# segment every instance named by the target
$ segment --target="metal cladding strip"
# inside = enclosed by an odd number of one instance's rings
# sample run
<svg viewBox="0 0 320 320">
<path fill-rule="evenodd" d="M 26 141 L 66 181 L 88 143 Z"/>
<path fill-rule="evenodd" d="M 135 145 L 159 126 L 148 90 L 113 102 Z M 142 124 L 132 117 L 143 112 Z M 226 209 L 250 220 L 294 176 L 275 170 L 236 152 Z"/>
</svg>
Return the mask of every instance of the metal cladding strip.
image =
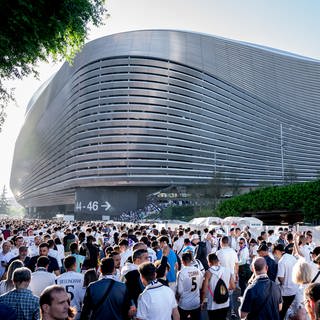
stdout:
<svg viewBox="0 0 320 320">
<path fill-rule="evenodd" d="M 213 173 L 219 171 L 229 180 L 239 180 L 242 185 L 253 186 L 266 182 L 280 184 L 289 170 L 294 170 L 299 182 L 313 179 L 320 169 L 320 151 L 318 145 L 320 130 L 319 120 L 320 84 L 320 61 L 251 44 L 201 34 L 169 30 L 148 30 L 122 33 L 102 38 L 88 43 L 75 59 L 73 66 L 66 64 L 36 92 L 29 104 L 25 122 L 16 143 L 11 179 L 11 187 L 17 199 L 22 204 L 32 206 L 71 203 L 74 189 L 78 187 L 117 186 L 163 186 L 171 184 L 196 184 L 209 182 Z"/>
</svg>

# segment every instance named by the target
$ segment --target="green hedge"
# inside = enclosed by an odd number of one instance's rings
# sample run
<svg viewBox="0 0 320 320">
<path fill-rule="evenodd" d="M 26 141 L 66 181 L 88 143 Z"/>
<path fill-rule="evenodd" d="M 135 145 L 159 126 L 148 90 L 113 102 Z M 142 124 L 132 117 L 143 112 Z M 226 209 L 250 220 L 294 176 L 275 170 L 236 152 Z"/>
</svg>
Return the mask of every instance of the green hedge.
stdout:
<svg viewBox="0 0 320 320">
<path fill-rule="evenodd" d="M 224 201 L 218 205 L 216 212 L 217 215 L 221 217 L 232 216 L 239 216 L 245 212 L 267 211 L 276 210 L 283 210 L 291 212 L 301 211 L 304 215 L 305 221 L 311 221 L 315 219 L 320 219 L 320 180 L 303 183 L 298 183 L 285 186 L 277 186 L 262 188 Z"/>
</svg>

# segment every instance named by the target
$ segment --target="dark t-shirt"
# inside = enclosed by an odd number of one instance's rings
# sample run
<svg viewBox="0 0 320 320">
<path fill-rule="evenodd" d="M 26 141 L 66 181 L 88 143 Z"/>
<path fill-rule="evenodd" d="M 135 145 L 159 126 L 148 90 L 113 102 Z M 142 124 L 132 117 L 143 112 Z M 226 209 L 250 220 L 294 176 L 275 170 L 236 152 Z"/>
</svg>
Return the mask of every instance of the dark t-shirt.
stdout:
<svg viewBox="0 0 320 320">
<path fill-rule="evenodd" d="M 294 245 L 295 244 L 292 243 L 288 244 L 285 248 L 285 253 L 292 254 L 293 253 L 293 249 Z"/>
<path fill-rule="evenodd" d="M 264 257 L 266 261 L 268 266 L 268 270 L 267 273 L 270 280 L 275 281 L 276 279 L 278 267 L 277 263 L 271 258 L 268 256 L 266 256 Z"/>
<path fill-rule="evenodd" d="M 102 279 L 97 281 L 90 284 L 87 289 L 85 295 L 83 303 L 83 307 L 80 319 L 83 320 L 91 319 L 98 320 L 110 319 L 111 320 L 121 320 L 128 319 L 128 311 L 130 306 L 130 302 L 126 286 L 123 283 L 109 279 Z M 109 293 L 107 298 L 98 306 L 97 305 L 101 300 L 111 284 L 111 281 L 113 281 L 113 285 Z M 89 317 L 91 312 L 93 312 L 93 316 Z"/>
<path fill-rule="evenodd" d="M 243 312 L 249 313 L 247 317 L 248 320 L 280 320 L 279 311 L 279 305 L 282 301 L 281 293 L 279 285 L 272 281 L 267 277 L 262 277 L 264 278 L 259 278 L 251 285 L 246 289 L 242 303 L 239 309 Z"/>
<path fill-rule="evenodd" d="M 97 268 L 98 264 L 99 249 L 95 244 L 87 243 L 83 243 L 80 249 L 79 254 L 84 256 L 86 257 L 83 263 L 82 268 L 85 270 L 92 268 Z"/>
<path fill-rule="evenodd" d="M 11 259 L 10 260 L 7 264 L 6 271 L 7 271 L 11 263 L 16 260 L 20 260 L 21 261 L 19 258 L 19 255 Z M 24 266 L 27 267 L 29 263 L 31 258 L 28 255 L 23 262 Z"/>
<path fill-rule="evenodd" d="M 52 273 L 53 272 L 59 270 L 60 270 L 58 263 L 55 257 L 48 256 L 49 260 L 48 272 Z M 37 260 L 40 256 L 38 255 L 33 257 L 32 257 L 29 262 L 27 266 L 32 272 L 34 272 L 36 267 L 37 261 Z"/>
</svg>

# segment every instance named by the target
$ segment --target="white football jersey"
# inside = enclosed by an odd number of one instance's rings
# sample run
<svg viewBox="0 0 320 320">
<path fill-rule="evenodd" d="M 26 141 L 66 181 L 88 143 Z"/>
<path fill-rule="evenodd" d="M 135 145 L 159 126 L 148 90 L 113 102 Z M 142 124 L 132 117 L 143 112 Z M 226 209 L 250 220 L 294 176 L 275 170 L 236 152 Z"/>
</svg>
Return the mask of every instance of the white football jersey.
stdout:
<svg viewBox="0 0 320 320">
<path fill-rule="evenodd" d="M 77 310 L 80 311 L 80 302 L 78 298 L 82 296 L 83 288 L 84 276 L 83 274 L 72 271 L 67 271 L 69 272 L 64 273 L 57 278 L 56 281 L 58 285 L 62 285 L 66 290 L 69 295 L 70 295 L 71 305 L 72 306 L 76 307 Z"/>
<path fill-rule="evenodd" d="M 177 277 L 177 290 L 179 297 L 178 306 L 184 310 L 191 310 L 199 308 L 200 304 L 200 290 L 202 286 L 203 280 L 203 276 L 200 270 L 193 266 L 185 266 L 178 272 Z"/>
</svg>

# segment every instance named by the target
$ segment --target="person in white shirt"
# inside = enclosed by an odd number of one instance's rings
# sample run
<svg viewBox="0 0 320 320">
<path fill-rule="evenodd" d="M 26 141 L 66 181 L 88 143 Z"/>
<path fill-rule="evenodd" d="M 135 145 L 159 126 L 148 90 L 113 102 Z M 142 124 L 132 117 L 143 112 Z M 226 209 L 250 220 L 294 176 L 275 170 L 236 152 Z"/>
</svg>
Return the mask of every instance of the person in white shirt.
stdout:
<svg viewBox="0 0 320 320">
<path fill-rule="evenodd" d="M 10 251 L 11 247 L 11 243 L 9 241 L 5 241 L 2 245 L 2 250 L 0 254 L 0 279 L 2 278 L 4 274 L 7 267 L 8 267 L 8 263 L 14 256 Z"/>
<path fill-rule="evenodd" d="M 235 250 L 229 247 L 229 239 L 227 236 L 223 236 L 220 241 L 221 249 L 216 252 L 216 254 L 220 262 L 220 265 L 230 270 L 234 280 L 238 282 L 238 271 L 239 267 L 238 258 L 237 254 Z M 233 290 L 229 291 L 230 297 L 230 302 L 231 314 L 236 315 L 235 306 L 233 296 Z"/>
<path fill-rule="evenodd" d="M 47 287 L 55 284 L 55 276 L 53 273 L 49 273 L 47 270 L 50 262 L 49 258 L 45 256 L 40 256 L 37 261 L 36 270 L 36 271 L 31 274 L 31 281 L 29 285 L 30 288 L 33 294 L 39 297 L 44 289 Z"/>
<path fill-rule="evenodd" d="M 276 234 L 275 234 L 273 229 L 269 229 L 271 230 L 268 230 L 268 237 L 267 242 L 269 242 L 273 244 L 275 244 L 276 243 L 278 238 Z"/>
<path fill-rule="evenodd" d="M 305 235 L 307 243 L 307 245 L 309 249 L 310 253 L 311 252 L 315 249 L 316 245 L 314 241 L 313 243 L 313 238 L 312 233 L 311 231 L 307 231 Z"/>
<path fill-rule="evenodd" d="M 62 262 L 59 256 L 59 254 L 57 250 L 55 249 L 55 245 L 54 240 L 50 239 L 49 239 L 47 243 L 49 244 L 49 251 L 48 255 L 56 259 L 60 270 L 61 270 L 62 266 Z"/>
<path fill-rule="evenodd" d="M 281 292 L 283 301 L 283 305 L 280 314 L 280 319 L 284 319 L 286 313 L 293 301 L 297 292 L 298 288 L 297 284 L 294 283 L 292 277 L 293 272 L 293 268 L 297 261 L 297 259 L 292 255 L 285 253 L 285 247 L 281 244 L 279 244 L 274 247 L 274 255 L 278 260 L 278 267 L 277 278 L 280 284 Z"/>
<path fill-rule="evenodd" d="M 112 251 L 108 256 L 108 257 L 113 259 L 114 261 L 115 272 L 114 275 L 114 279 L 118 281 L 121 281 L 121 275 L 120 268 L 121 258 L 119 253 L 115 251 Z"/>
<path fill-rule="evenodd" d="M 77 267 L 76 258 L 70 255 L 65 258 L 64 262 L 64 266 L 67 272 L 60 275 L 56 280 L 57 284 L 63 286 L 66 290 L 70 297 L 70 304 L 77 309 L 79 313 L 81 308 L 79 298 L 77 297 L 81 297 L 81 294 L 76 291 L 80 291 L 82 293 L 83 289 L 84 275 L 76 272 Z"/>
<path fill-rule="evenodd" d="M 185 231 L 181 230 L 180 229 L 178 234 L 179 238 L 175 241 L 173 245 L 173 249 L 181 259 L 182 254 L 182 250 L 184 246 L 184 232 Z"/>
<path fill-rule="evenodd" d="M 156 252 L 151 248 L 150 247 L 150 242 L 146 236 L 142 236 L 140 240 L 140 242 L 144 243 L 147 247 L 148 254 L 150 262 L 154 263 L 157 259 Z"/>
<path fill-rule="evenodd" d="M 200 270 L 192 265 L 192 254 L 188 252 L 183 254 L 181 260 L 182 260 L 183 268 L 178 272 L 177 277 L 177 288 L 178 304 L 178 308 L 180 315 L 180 320 L 195 319 L 200 319 L 200 289 L 202 288 L 203 276 Z"/>
<path fill-rule="evenodd" d="M 201 293 L 201 303 L 203 304 L 207 297 L 207 307 L 208 315 L 210 320 L 216 320 L 214 319 L 225 320 L 229 309 L 230 301 L 230 297 L 226 302 L 218 303 L 214 301 L 214 292 L 219 279 L 222 279 L 228 289 L 233 290 L 235 289 L 235 284 L 234 280 L 232 276 L 231 270 L 220 265 L 219 260 L 217 255 L 213 253 L 208 254 L 209 269 L 206 271 Z"/>
<path fill-rule="evenodd" d="M 216 252 L 217 257 L 219 258 L 220 264 L 222 266 L 231 270 L 232 276 L 233 274 L 234 279 L 238 279 L 238 273 L 239 265 L 238 258 L 237 254 L 235 250 L 229 247 L 229 240 L 227 236 L 223 236 L 225 237 L 222 237 L 220 243 L 221 249 Z"/>
<path fill-rule="evenodd" d="M 129 247 L 129 243 L 127 239 L 122 239 L 119 243 L 120 250 L 121 254 L 121 262 L 120 264 L 121 268 L 124 266 L 128 258 L 132 255 L 132 251 Z"/>
<path fill-rule="evenodd" d="M 20 255 L 19 254 L 19 248 L 23 246 L 24 246 L 24 240 L 23 236 L 17 236 L 15 239 L 15 245 L 11 250 L 11 251 L 13 255 L 14 256 Z"/>
<path fill-rule="evenodd" d="M 147 262 L 140 265 L 139 267 L 139 271 L 142 283 L 145 287 L 144 291 L 139 295 L 138 302 L 136 318 L 139 320 L 179 320 L 180 318 L 179 313 L 177 307 L 177 303 L 173 291 L 168 287 L 162 284 L 156 280 L 156 267 L 151 263 Z"/>
<path fill-rule="evenodd" d="M 297 233 L 294 238 L 294 247 L 293 254 L 298 258 L 302 257 L 301 258 L 305 259 L 306 262 L 311 263 L 311 253 L 309 248 L 307 244 L 307 240 L 304 236 Z"/>
<path fill-rule="evenodd" d="M 235 229 L 233 226 L 229 231 L 229 235 L 228 239 L 229 241 L 229 245 L 232 249 L 236 250 L 237 248 L 237 239 L 235 231 Z"/>
<path fill-rule="evenodd" d="M 30 258 L 38 255 L 39 253 L 39 246 L 41 242 L 42 241 L 41 236 L 36 236 L 35 235 L 34 240 L 32 245 L 28 247 L 28 255 Z"/>
<path fill-rule="evenodd" d="M 63 262 L 63 261 L 65 257 L 65 254 L 64 247 L 60 239 L 60 237 L 59 239 L 58 237 L 54 239 L 54 242 L 57 249 L 58 255 L 58 260 L 59 258 L 58 262 L 58 264 L 60 260 L 61 263 L 61 267 Z"/>
</svg>

